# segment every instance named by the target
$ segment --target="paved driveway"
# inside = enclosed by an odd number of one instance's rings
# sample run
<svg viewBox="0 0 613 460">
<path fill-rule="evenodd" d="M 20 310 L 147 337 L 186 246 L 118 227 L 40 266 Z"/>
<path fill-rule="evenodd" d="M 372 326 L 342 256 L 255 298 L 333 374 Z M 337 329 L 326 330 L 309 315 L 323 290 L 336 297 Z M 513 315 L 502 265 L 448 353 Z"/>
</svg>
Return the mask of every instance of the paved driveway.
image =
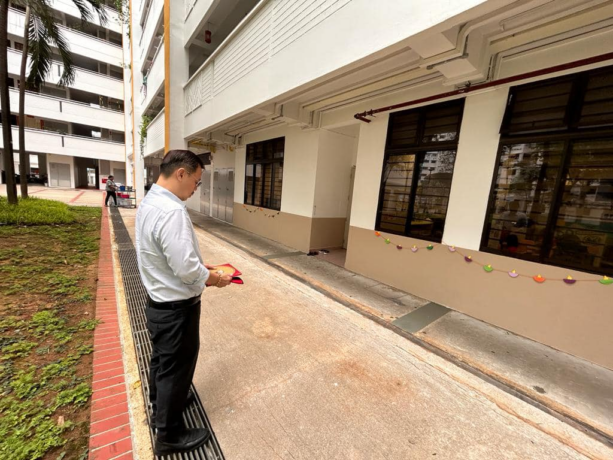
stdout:
<svg viewBox="0 0 613 460">
<path fill-rule="evenodd" d="M 41 186 L 34 186 L 30 185 L 28 189 L 30 195 L 34 197 L 63 202 L 79 206 L 93 206 L 98 207 L 103 204 L 104 192 L 100 190 L 90 189 L 78 189 L 52 188 Z M 4 184 L 0 186 L 0 195 L 6 196 L 6 187 Z M 18 195 L 20 193 L 18 184 Z"/>
</svg>

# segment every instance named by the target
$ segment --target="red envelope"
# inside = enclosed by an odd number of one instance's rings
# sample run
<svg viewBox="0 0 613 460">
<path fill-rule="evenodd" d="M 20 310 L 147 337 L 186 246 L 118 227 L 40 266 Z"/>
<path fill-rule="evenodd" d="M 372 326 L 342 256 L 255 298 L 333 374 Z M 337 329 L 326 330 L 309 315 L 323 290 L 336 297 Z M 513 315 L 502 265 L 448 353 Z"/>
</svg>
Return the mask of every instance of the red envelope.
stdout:
<svg viewBox="0 0 613 460">
<path fill-rule="evenodd" d="M 243 274 L 230 264 L 225 264 L 221 265 L 217 265 L 213 266 L 212 270 L 217 271 L 223 271 L 224 275 L 228 275 L 232 276 L 232 283 L 237 284 L 244 284 L 244 281 L 239 276 Z"/>
</svg>

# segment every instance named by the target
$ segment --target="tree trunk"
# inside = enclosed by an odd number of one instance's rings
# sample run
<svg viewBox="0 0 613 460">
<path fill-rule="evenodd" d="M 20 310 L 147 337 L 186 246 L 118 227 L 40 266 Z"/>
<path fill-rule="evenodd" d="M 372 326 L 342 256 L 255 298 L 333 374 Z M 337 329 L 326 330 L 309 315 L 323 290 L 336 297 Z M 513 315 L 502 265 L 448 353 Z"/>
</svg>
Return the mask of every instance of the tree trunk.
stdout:
<svg viewBox="0 0 613 460">
<path fill-rule="evenodd" d="M 21 198 L 28 198 L 28 178 L 30 171 L 29 156 L 26 151 L 25 140 L 25 97 L 26 75 L 26 68 L 28 55 L 30 11 L 30 7 L 27 5 L 25 14 L 24 37 L 24 44 L 20 71 L 19 104 L 19 146 L 20 150 L 19 157 L 20 180 Z"/>
<path fill-rule="evenodd" d="M 4 171 L 5 169 L 8 202 L 11 204 L 17 204 L 17 193 L 15 179 L 11 124 L 11 117 L 8 82 L 7 32 L 8 24 L 8 0 L 0 0 L 0 86 L 1 116 L 3 139 Z"/>
</svg>

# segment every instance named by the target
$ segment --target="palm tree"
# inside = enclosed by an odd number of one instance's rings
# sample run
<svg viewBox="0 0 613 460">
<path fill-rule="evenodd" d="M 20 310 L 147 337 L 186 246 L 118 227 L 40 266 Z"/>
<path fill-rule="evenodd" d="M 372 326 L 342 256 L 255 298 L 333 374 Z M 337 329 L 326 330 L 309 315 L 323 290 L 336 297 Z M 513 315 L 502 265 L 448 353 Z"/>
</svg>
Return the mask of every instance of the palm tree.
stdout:
<svg viewBox="0 0 613 460">
<path fill-rule="evenodd" d="M 4 166 L 6 177 L 8 203 L 13 204 L 17 204 L 17 196 L 15 180 L 11 125 L 11 117 L 9 96 L 8 77 L 7 35 L 8 29 L 8 0 L 0 0 L 0 93 L 2 132 L 3 132 Z"/>
<path fill-rule="evenodd" d="M 55 20 L 49 0 L 18 0 L 26 9 L 26 17 L 24 29 L 24 51 L 22 57 L 20 73 L 19 133 L 20 149 L 20 167 L 22 196 L 27 198 L 27 178 L 29 159 L 26 153 L 24 124 L 25 114 L 25 87 L 40 88 L 45 82 L 51 68 L 52 60 L 52 46 L 57 48 L 63 63 L 63 72 L 58 84 L 63 87 L 74 83 L 75 71 L 72 62 L 69 46 Z M 93 16 L 92 11 L 96 13 L 100 19 L 101 24 L 106 23 L 106 14 L 101 0 L 72 0 L 80 13 L 82 21 L 90 21 Z M 2 4 L 0 11 L 0 48 L 4 40 L 6 50 L 6 28 L 8 15 L 3 15 L 4 8 L 8 9 L 8 0 L 0 0 Z M 10 126 L 10 115 L 10 103 L 6 109 L 3 96 L 2 107 L 2 126 Z M 8 76 L 8 68 L 2 66 L 2 60 L 6 58 L 6 52 L 0 49 L 0 79 L 4 82 Z M 10 153 L 5 147 L 5 164 L 9 158 L 13 170 L 12 144 L 10 144 Z M 27 80 L 25 74 L 28 54 L 30 54 L 30 69 Z M 16 190 L 13 178 L 14 202 L 16 203 Z M 5 137 L 5 146 L 8 145 L 6 139 L 5 128 L 2 133 Z M 10 183 L 7 176 L 7 191 Z M 10 195 L 9 202 L 13 202 Z M 5 165 L 8 177 L 9 172 Z M 0 92 L 4 88 L 0 86 Z"/>
</svg>

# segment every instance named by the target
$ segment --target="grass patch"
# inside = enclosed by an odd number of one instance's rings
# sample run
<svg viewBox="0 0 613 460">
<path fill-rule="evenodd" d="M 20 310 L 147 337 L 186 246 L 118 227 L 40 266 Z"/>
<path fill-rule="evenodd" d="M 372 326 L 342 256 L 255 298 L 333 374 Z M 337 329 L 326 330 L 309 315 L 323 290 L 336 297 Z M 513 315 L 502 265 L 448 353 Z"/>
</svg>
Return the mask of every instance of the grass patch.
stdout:
<svg viewBox="0 0 613 460">
<path fill-rule="evenodd" d="M 37 225 L 66 224 L 75 222 L 76 217 L 67 204 L 55 201 L 41 199 L 30 197 L 25 199 L 19 198 L 18 205 L 10 205 L 5 197 L 0 197 L 0 225 Z"/>
<path fill-rule="evenodd" d="M 0 198 L 0 459 L 25 460 L 87 459 L 89 432 L 89 403 L 91 395 L 93 332 L 98 322 L 95 318 L 94 298 L 96 285 L 101 210 L 97 208 L 73 207 L 60 203 L 32 198 L 21 200 L 18 206 L 9 206 L 4 198 Z"/>
</svg>

